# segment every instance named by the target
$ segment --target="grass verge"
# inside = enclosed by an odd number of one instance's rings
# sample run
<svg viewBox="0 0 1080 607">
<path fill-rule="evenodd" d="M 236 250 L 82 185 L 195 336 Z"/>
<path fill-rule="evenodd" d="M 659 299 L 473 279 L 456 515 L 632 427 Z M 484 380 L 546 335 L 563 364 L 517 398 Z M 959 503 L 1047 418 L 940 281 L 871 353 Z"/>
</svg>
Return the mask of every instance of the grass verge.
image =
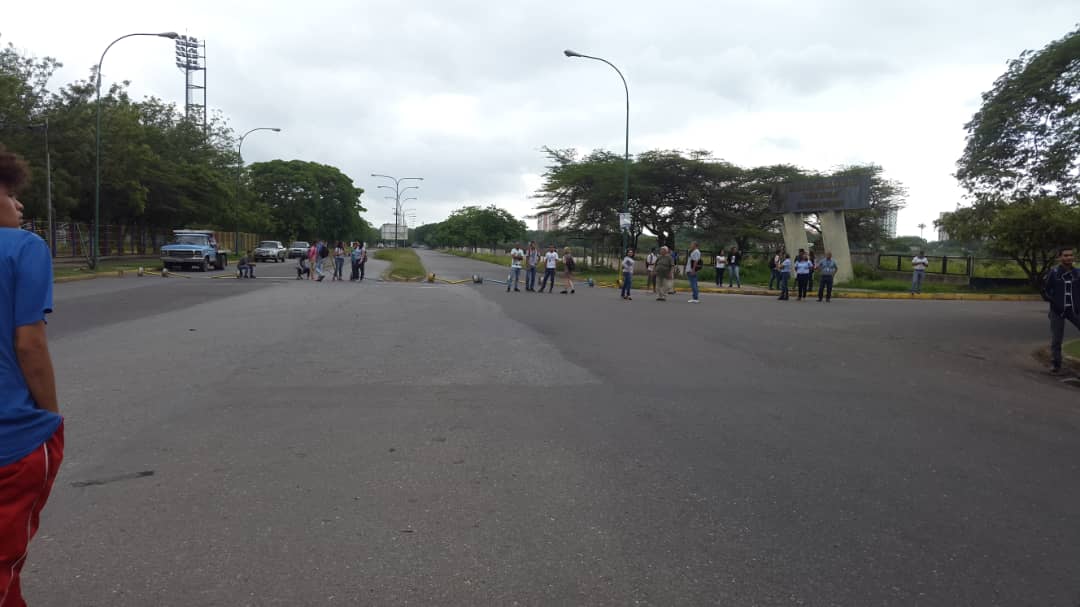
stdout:
<svg viewBox="0 0 1080 607">
<path fill-rule="evenodd" d="M 1075 358 L 1080 359 L 1080 340 L 1075 340 L 1068 342 L 1063 345 L 1063 352 L 1067 355 Z"/>
<path fill-rule="evenodd" d="M 383 274 L 383 278 L 389 280 L 413 280 L 425 277 L 426 272 L 417 254 L 410 248 L 392 248 L 390 249 L 380 249 L 375 252 L 375 259 L 386 261 L 390 262 L 390 268 Z"/>
</svg>

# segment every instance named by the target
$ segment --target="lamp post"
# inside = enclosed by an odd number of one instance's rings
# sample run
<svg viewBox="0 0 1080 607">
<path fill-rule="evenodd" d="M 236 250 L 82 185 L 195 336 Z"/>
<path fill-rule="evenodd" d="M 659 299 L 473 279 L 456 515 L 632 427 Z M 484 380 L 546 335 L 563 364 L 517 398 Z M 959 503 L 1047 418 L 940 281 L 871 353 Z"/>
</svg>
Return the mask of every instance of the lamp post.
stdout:
<svg viewBox="0 0 1080 607">
<path fill-rule="evenodd" d="M 630 108 L 628 86 L 625 78 L 620 70 L 608 60 L 599 57 L 586 55 L 568 49 L 564 51 L 565 56 L 569 58 L 584 58 L 604 62 L 617 72 L 624 85 L 624 89 L 626 94 L 626 117 L 624 157 L 625 161 L 624 194 L 624 198 L 623 213 L 628 213 L 629 199 L 629 174 L 630 170 L 629 149 L 629 124 Z M 626 233 L 620 224 L 620 231 L 622 234 L 622 255 L 626 250 Z"/>
<path fill-rule="evenodd" d="M 247 136 L 257 131 L 267 130 L 280 133 L 281 129 L 276 127 L 258 127 L 245 132 L 240 138 L 238 144 L 238 158 L 237 175 L 236 198 L 234 208 L 235 223 L 234 246 L 237 250 L 232 253 L 240 260 L 239 231 L 239 218 L 241 183 L 242 170 L 243 166 L 242 153 L 242 146 Z"/>
<path fill-rule="evenodd" d="M 164 32 L 162 33 L 132 33 L 117 38 L 106 47 L 99 60 L 96 71 L 96 112 L 95 151 L 95 185 L 94 208 L 94 229 L 91 268 L 96 269 L 99 263 L 100 201 L 100 192 L 101 170 L 100 166 L 101 152 L 101 92 L 102 66 L 105 56 L 112 46 L 124 39 L 139 36 L 161 37 L 175 40 L 179 35 L 175 32 Z"/>
<path fill-rule="evenodd" d="M 394 190 L 395 210 L 395 247 L 397 247 L 399 232 L 400 216 L 401 193 L 411 189 L 419 190 L 419 186 L 407 186 L 405 189 L 400 187 L 401 182 L 409 180 L 423 181 L 423 177 L 409 177 L 397 178 L 387 175 L 374 173 L 370 176 L 375 177 L 388 179 L 394 182 L 394 187 L 383 185 L 377 187 L 381 188 Z"/>
</svg>

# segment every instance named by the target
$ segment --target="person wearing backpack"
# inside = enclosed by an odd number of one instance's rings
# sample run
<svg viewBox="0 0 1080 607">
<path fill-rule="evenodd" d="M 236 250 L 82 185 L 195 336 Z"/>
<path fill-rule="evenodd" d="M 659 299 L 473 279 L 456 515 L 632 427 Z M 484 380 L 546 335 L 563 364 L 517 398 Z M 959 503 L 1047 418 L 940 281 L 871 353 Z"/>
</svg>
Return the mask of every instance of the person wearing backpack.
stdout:
<svg viewBox="0 0 1080 607">
<path fill-rule="evenodd" d="M 325 241 L 318 241 L 317 257 L 315 269 L 318 275 L 317 281 L 321 282 L 325 277 L 324 265 L 326 260 L 329 256 L 329 250 Z"/>
<path fill-rule="evenodd" d="M 774 283 L 779 287 L 780 279 L 780 271 L 779 266 L 783 257 L 783 250 L 777 250 L 777 252 L 770 258 L 768 266 L 770 273 L 770 279 L 768 289 L 772 291 Z"/>
</svg>

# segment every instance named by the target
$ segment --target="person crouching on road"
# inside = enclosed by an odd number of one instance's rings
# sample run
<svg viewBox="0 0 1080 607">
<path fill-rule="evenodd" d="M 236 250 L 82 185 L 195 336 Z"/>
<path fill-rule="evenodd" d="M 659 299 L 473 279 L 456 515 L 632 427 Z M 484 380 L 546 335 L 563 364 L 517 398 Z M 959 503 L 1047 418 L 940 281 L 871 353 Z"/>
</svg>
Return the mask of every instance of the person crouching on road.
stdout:
<svg viewBox="0 0 1080 607">
<path fill-rule="evenodd" d="M 296 269 L 297 273 L 297 280 L 301 280 L 305 277 L 310 277 L 311 273 L 310 270 L 310 266 L 306 257 L 301 256 L 297 260 L 297 265 Z"/>
<path fill-rule="evenodd" d="M 1080 290 L 1080 271 L 1074 267 L 1074 248 L 1065 247 L 1059 250 L 1059 264 L 1049 272 L 1042 290 L 1042 297 L 1050 304 L 1048 315 L 1051 331 L 1051 374 L 1056 375 L 1062 374 L 1062 347 L 1066 320 L 1080 329 L 1080 311 L 1077 306 L 1077 295 Z"/>
<path fill-rule="evenodd" d="M 667 246 L 663 246 L 660 251 L 660 255 L 658 259 L 656 267 L 657 285 L 657 301 L 666 301 L 666 297 L 672 289 L 674 281 L 674 260 Z"/>
<path fill-rule="evenodd" d="M 52 291 L 53 279 L 51 254 L 45 242 L 32 232 L 21 229 L 23 206 L 15 196 L 29 179 L 30 171 L 24 160 L 0 146 L 0 301 L 6 302 L 0 308 L 0 425 L 0 606 L 25 606 L 21 591 L 20 574 L 25 562 L 29 543 L 38 530 L 40 515 L 48 499 L 63 458 L 64 438 L 64 420 L 59 414 L 54 371 L 46 337 L 46 315 L 52 312 Z"/>
<path fill-rule="evenodd" d="M 255 264 L 251 262 L 250 258 L 246 255 L 240 259 L 237 266 L 238 272 L 238 278 L 255 278 L 254 271 Z"/>
<path fill-rule="evenodd" d="M 632 248 L 626 251 L 626 255 L 622 261 L 622 281 L 621 298 L 628 301 L 632 300 L 631 294 L 631 290 L 634 268 L 636 263 L 634 257 L 635 253 Z"/>
</svg>

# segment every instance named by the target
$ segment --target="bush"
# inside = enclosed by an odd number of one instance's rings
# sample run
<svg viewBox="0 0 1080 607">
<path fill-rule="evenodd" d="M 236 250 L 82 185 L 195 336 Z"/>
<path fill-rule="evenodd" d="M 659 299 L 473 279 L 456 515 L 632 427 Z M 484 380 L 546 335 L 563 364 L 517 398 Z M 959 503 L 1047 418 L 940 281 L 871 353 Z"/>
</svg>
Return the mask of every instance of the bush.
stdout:
<svg viewBox="0 0 1080 607">
<path fill-rule="evenodd" d="M 855 263 L 853 267 L 854 275 L 856 279 L 871 280 L 881 280 L 883 277 L 879 270 L 868 264 L 860 263 Z"/>
</svg>

